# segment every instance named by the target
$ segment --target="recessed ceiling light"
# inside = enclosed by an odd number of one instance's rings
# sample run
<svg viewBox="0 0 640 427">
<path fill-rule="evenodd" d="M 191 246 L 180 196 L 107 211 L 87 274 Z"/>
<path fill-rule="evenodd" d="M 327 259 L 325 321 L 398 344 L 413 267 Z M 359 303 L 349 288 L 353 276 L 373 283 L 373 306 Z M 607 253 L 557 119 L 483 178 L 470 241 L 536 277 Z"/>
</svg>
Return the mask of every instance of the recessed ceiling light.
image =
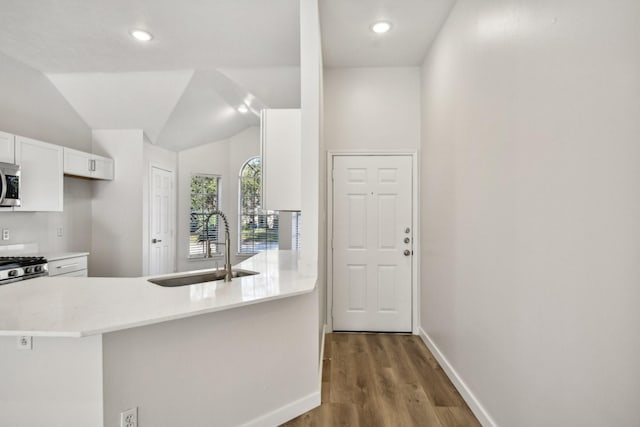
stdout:
<svg viewBox="0 0 640 427">
<path fill-rule="evenodd" d="M 372 31 L 379 34 L 385 33 L 389 31 L 391 27 L 391 23 L 384 21 L 381 21 L 377 22 L 371 26 Z"/>
<path fill-rule="evenodd" d="M 147 31 L 136 29 L 130 31 L 131 36 L 140 41 L 149 41 L 153 39 L 153 35 Z"/>
<path fill-rule="evenodd" d="M 245 114 L 248 112 L 248 108 L 245 104 L 241 104 L 237 109 L 240 113 Z"/>
</svg>

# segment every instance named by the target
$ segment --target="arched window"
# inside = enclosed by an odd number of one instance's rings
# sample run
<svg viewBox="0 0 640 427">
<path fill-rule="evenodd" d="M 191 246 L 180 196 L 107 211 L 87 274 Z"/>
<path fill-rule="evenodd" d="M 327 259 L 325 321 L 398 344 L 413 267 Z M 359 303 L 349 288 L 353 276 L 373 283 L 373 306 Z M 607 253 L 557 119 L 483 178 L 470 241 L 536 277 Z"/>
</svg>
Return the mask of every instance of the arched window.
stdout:
<svg viewBox="0 0 640 427">
<path fill-rule="evenodd" d="M 239 238 L 238 253 L 251 254 L 267 249 L 277 249 L 279 245 L 279 217 L 277 212 L 261 210 L 261 161 L 259 157 L 255 157 L 248 160 L 240 170 L 239 183 Z"/>
</svg>

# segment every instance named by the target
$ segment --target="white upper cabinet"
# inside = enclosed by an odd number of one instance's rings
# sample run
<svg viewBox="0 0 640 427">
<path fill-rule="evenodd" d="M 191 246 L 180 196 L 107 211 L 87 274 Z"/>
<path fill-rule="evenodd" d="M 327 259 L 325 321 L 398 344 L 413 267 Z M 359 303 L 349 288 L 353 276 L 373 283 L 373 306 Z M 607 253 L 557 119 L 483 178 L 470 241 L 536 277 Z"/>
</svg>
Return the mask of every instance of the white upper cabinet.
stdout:
<svg viewBox="0 0 640 427">
<path fill-rule="evenodd" d="M 261 111 L 261 148 L 262 170 L 262 208 L 268 210 L 299 211 L 301 207 L 301 118 L 300 109 L 266 109 Z"/>
<path fill-rule="evenodd" d="M 92 177 L 96 179 L 110 180 L 114 180 L 114 163 L 113 159 L 103 157 L 101 156 L 93 155 L 93 166 Z"/>
<path fill-rule="evenodd" d="M 14 207 L 14 211 L 63 211 L 63 148 L 60 146 L 23 137 L 15 136 L 15 163 L 21 167 L 20 183 L 21 187 L 21 207 Z"/>
<path fill-rule="evenodd" d="M 64 147 L 64 174 L 84 177 L 96 179 L 112 180 L 114 176 L 114 167 L 113 160 L 104 157 Z"/>
<path fill-rule="evenodd" d="M 15 140 L 15 136 L 11 134 L 3 132 L 0 132 L 0 162 L 11 163 L 15 163 L 15 146 L 14 142 Z"/>
</svg>

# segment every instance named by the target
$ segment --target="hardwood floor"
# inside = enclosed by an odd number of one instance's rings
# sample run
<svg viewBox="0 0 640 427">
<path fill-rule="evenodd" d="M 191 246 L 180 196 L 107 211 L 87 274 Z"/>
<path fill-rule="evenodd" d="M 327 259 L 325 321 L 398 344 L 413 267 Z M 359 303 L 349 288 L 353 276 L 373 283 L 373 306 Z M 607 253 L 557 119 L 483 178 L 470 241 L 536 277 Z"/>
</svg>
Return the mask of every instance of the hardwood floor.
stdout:
<svg viewBox="0 0 640 427">
<path fill-rule="evenodd" d="M 322 405 L 284 424 L 287 427 L 381 426 L 398 427 L 403 426 L 448 427 L 481 426 L 432 355 L 418 336 L 411 335 L 334 333 L 326 335 L 322 384 Z"/>
</svg>

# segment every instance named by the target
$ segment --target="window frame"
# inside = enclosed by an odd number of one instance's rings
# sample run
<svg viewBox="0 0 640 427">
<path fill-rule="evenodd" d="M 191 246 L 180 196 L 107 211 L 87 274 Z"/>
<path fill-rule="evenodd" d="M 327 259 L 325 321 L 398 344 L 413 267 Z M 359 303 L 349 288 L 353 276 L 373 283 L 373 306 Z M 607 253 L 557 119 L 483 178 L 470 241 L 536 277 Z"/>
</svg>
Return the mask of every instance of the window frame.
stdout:
<svg viewBox="0 0 640 427">
<path fill-rule="evenodd" d="M 222 210 L 222 175 L 209 173 L 192 172 L 189 181 L 190 187 L 189 196 L 190 200 L 189 225 L 189 238 L 187 256 L 188 260 L 202 260 L 211 259 L 223 256 L 224 253 L 222 248 L 224 243 L 223 233 L 220 232 L 220 228 L 217 229 L 217 233 L 214 240 L 209 240 L 209 245 L 215 247 L 215 250 L 211 250 L 211 256 L 207 256 L 208 254 L 204 243 L 208 240 L 202 240 L 202 244 L 203 248 L 201 253 L 192 253 L 192 238 L 194 233 L 192 231 L 192 200 L 193 194 L 191 190 L 194 177 L 214 178 L 217 180 L 216 187 L 216 197 L 217 201 L 216 206 L 217 210 Z M 195 235 L 204 233 L 198 231 Z M 217 217 L 217 215 L 213 215 L 212 218 Z M 218 218 L 215 219 L 217 225 Z"/>
<path fill-rule="evenodd" d="M 255 250 L 256 245 L 254 244 L 251 251 L 244 250 L 243 239 L 243 217 L 247 215 L 243 210 L 243 174 L 247 166 L 252 162 L 257 161 L 262 165 L 262 160 L 260 156 L 252 156 L 245 161 L 240 168 L 238 175 L 238 213 L 237 217 L 238 221 L 237 230 L 237 256 L 251 256 L 263 251 L 273 249 L 279 249 L 279 244 L 280 232 L 279 215 L 279 211 L 266 211 L 261 208 L 263 195 L 261 186 L 262 176 L 262 166 L 260 169 L 260 184 L 258 188 L 259 203 L 256 209 L 259 213 L 253 215 L 263 217 L 258 219 L 258 223 L 268 223 L 271 216 L 271 221 L 277 221 L 278 225 L 276 229 L 276 235 L 275 248 L 273 241 L 269 242 L 269 236 L 265 231 L 265 248 L 257 250 Z"/>
</svg>

